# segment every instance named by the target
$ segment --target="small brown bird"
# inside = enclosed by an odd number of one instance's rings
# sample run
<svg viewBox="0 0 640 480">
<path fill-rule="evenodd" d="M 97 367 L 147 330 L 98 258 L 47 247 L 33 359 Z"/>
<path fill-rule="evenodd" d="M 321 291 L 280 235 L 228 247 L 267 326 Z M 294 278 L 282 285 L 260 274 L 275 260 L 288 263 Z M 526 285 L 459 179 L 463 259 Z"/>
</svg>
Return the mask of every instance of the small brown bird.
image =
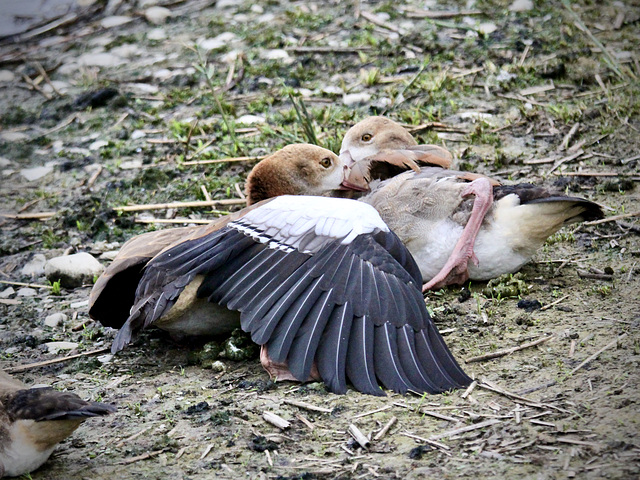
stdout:
<svg viewBox="0 0 640 480">
<path fill-rule="evenodd" d="M 344 137 L 340 157 L 355 163 L 344 185 L 370 192 L 360 199 L 375 207 L 392 230 L 397 234 L 414 257 L 422 273 L 425 290 L 463 282 L 470 278 L 474 280 L 486 280 L 519 270 L 543 244 L 548 237 L 567 224 L 600 218 L 604 215 L 598 205 L 586 199 L 564 196 L 530 184 L 502 186 L 496 181 L 479 174 L 449 170 L 431 166 L 405 168 L 405 172 L 394 177 L 374 176 L 370 171 L 383 171 L 378 165 L 384 162 L 384 153 L 396 148 L 393 163 L 396 167 L 402 163 L 397 157 L 405 157 L 406 148 L 414 148 L 415 141 L 402 126 L 386 118 L 372 116 L 353 126 Z"/>
<path fill-rule="evenodd" d="M 262 349 L 262 364 L 271 374 L 285 379 L 308 380 L 315 364 L 318 377 L 335 393 L 345 393 L 347 378 L 361 392 L 383 396 L 378 382 L 392 390 L 436 393 L 470 384 L 470 380 L 455 361 L 428 314 L 420 291 L 421 275 L 411 255 L 370 205 L 349 199 L 283 195 L 307 193 L 311 184 L 317 194 L 340 188 L 343 166 L 338 157 L 320 147 L 298 146 L 273 155 L 254 168 L 247 184 L 250 202 L 280 194 L 204 226 L 177 233 L 178 239 L 161 249 L 159 245 L 174 239 L 166 238 L 141 251 L 149 238 L 130 241 L 95 285 L 91 298 L 91 316 L 120 329 L 111 349 L 115 353 L 127 345 L 138 330 L 152 326 L 183 335 L 215 334 L 241 326 Z M 109 305 L 119 299 L 133 299 L 127 316 L 116 318 Z M 121 277 L 127 292 L 117 285 Z"/>
<path fill-rule="evenodd" d="M 51 388 L 31 388 L 0 370 L 0 476 L 19 476 L 30 472 L 38 468 L 47 460 L 57 444 L 72 434 L 87 418 L 106 415 L 116 411 L 116 407 L 102 403 L 85 401 L 73 393 L 57 391 Z"/>
</svg>

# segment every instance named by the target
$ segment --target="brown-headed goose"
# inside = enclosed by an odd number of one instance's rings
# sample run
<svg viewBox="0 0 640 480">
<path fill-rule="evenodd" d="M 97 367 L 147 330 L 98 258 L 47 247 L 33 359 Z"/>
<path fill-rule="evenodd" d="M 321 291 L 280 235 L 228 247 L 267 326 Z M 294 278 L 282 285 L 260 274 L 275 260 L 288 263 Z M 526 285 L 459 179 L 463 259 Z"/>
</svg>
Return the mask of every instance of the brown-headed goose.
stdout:
<svg viewBox="0 0 640 480">
<path fill-rule="evenodd" d="M 496 181 L 479 174 L 449 170 L 431 166 L 424 166 L 417 170 L 410 165 L 411 170 L 383 181 L 379 164 L 384 163 L 385 153 L 401 144 L 395 151 L 395 156 L 404 157 L 406 149 L 398 139 L 403 138 L 410 148 L 416 142 L 399 124 L 382 117 L 370 117 L 357 124 L 348 131 L 342 142 L 341 157 L 353 165 L 344 185 L 370 192 L 360 199 L 374 206 L 387 224 L 399 237 L 412 254 L 419 266 L 425 283 L 423 291 L 451 284 L 462 283 L 468 279 L 485 280 L 516 271 L 528 262 L 549 236 L 567 224 L 603 217 L 602 210 L 596 203 L 580 198 L 564 196 L 530 184 L 503 186 Z M 398 169 L 402 162 L 394 157 L 393 163 Z M 474 199 L 466 199 L 470 195 L 475 195 Z"/>
<path fill-rule="evenodd" d="M 91 417 L 103 416 L 116 411 L 114 406 L 97 402 L 85 401 L 73 393 L 57 391 L 51 388 L 31 388 L 0 370 L 0 477 L 6 476 L 11 477 L 26 474 L 38 468 L 47 460 L 57 444 L 73 433 L 83 421 Z"/>
<path fill-rule="evenodd" d="M 421 275 L 411 255 L 370 205 L 349 199 L 284 195 L 308 192 L 304 177 L 332 177 L 334 166 L 341 174 L 322 183 L 322 191 L 340 187 L 343 166 L 338 157 L 323 148 L 306 146 L 292 164 L 276 154 L 256 167 L 247 181 L 250 201 L 281 194 L 206 225 L 179 233 L 180 239 L 149 257 L 135 254 L 120 274 L 135 265 L 128 283 L 134 291 L 128 316 L 109 323 L 120 328 L 112 347 L 114 353 L 123 348 L 140 329 L 152 326 L 188 335 L 214 334 L 240 326 L 263 348 L 262 363 L 272 375 L 304 381 L 310 377 L 314 363 L 318 376 L 333 393 L 345 393 L 347 379 L 361 392 L 383 396 L 378 381 L 389 390 L 437 393 L 469 384 L 470 380 L 457 364 L 429 316 L 420 291 Z M 97 308 L 116 276 L 107 268 L 104 282 L 97 281 L 92 298 L 91 316 L 102 321 L 104 312 Z M 318 163 L 327 173 L 308 166 L 304 162 Z M 193 316 L 193 305 L 197 303 L 200 314 Z"/>
</svg>

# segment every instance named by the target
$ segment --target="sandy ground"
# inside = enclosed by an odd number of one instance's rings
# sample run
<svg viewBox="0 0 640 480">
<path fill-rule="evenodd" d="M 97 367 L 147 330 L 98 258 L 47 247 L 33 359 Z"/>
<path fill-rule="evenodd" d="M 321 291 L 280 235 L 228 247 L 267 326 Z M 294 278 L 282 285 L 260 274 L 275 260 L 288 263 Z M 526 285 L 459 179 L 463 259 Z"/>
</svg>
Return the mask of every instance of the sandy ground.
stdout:
<svg viewBox="0 0 640 480">
<path fill-rule="evenodd" d="M 637 6 L 574 4 L 575 17 L 558 2 L 522 12 L 509 11 L 510 2 L 320 3 L 274 1 L 257 4 L 187 1 L 166 3 L 171 15 L 162 21 L 148 12 L 152 2 L 88 5 L 75 21 L 39 34 L 0 42 L 0 102 L 1 212 L 16 214 L 56 212 L 50 219 L 0 219 L 0 281 L 47 284 L 44 275 L 26 276 L 21 269 L 39 253 L 47 257 L 86 250 L 105 262 L 132 234 L 173 225 L 137 222 L 161 219 L 210 219 L 224 209 L 242 207 L 238 192 L 253 160 L 186 166 L 184 161 L 262 155 L 293 141 L 308 141 L 288 94 L 304 101 L 321 145 L 335 149 L 348 126 L 377 111 L 413 126 L 421 141 L 442 143 L 455 153 L 459 168 L 484 172 L 508 182 L 531 181 L 599 202 L 610 216 L 638 212 L 639 88 Z M 471 391 L 424 397 L 394 395 L 376 399 L 350 390 L 344 397 L 328 393 L 322 384 L 272 383 L 255 357 L 213 364 L 199 346 L 177 344 L 159 332 L 146 332 L 129 348 L 113 358 L 103 352 L 14 373 L 26 383 L 42 383 L 119 406 L 116 415 L 83 425 L 31 479 L 177 478 L 536 478 L 637 478 L 640 473 L 638 385 L 640 258 L 637 215 L 605 223 L 567 227 L 551 238 L 515 279 L 501 279 L 493 292 L 482 282 L 428 294 L 425 299 L 453 352 L 479 384 Z M 20 284 L 0 284 L 0 367 L 8 369 L 108 347 L 115 333 L 89 320 L 86 303 L 91 286 L 53 293 L 48 287 L 19 292 Z M 237 205 L 195 209 L 166 209 L 117 214 L 113 206 L 203 200 L 202 185 L 214 199 L 238 199 Z M 470 358 L 545 340 L 498 358 L 469 362 Z M 480 10 L 444 18 L 422 18 L 425 5 L 432 11 Z M 210 66 L 211 87 L 199 70 L 195 43 Z M 372 438 L 365 449 L 348 433 L 352 424 Z M 269 411 L 291 422 L 282 430 L 263 420 Z M 47 342 L 75 342 L 73 350 L 50 353 Z M 57 311 L 68 315 L 61 325 L 48 327 L 43 320 Z M 212 85 L 234 127 L 229 132 L 211 90 Z M 542 307 L 529 311 L 517 307 L 520 299 L 537 300 Z M 606 45 L 610 60 L 590 38 Z"/>
</svg>

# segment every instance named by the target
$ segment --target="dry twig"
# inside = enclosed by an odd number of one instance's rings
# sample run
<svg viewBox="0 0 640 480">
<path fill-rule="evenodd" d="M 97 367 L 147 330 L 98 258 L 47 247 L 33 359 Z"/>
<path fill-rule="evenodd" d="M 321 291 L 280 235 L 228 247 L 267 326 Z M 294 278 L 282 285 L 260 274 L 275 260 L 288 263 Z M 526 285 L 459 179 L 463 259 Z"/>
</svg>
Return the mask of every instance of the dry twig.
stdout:
<svg viewBox="0 0 640 480">
<path fill-rule="evenodd" d="M 5 368 L 4 370 L 9 373 L 14 373 L 24 371 L 49 365 L 59 363 L 81 357 L 103 353 L 110 351 L 110 347 L 107 347 L 98 349 L 81 353 L 68 356 L 30 364 L 15 367 Z"/>
<path fill-rule="evenodd" d="M 550 334 L 550 336 L 539 339 L 535 341 L 524 344 L 519 346 L 497 351 L 482 355 L 465 359 L 465 362 L 468 363 L 477 362 L 505 356 L 518 351 L 538 345 L 551 339 L 555 336 Z"/>
</svg>

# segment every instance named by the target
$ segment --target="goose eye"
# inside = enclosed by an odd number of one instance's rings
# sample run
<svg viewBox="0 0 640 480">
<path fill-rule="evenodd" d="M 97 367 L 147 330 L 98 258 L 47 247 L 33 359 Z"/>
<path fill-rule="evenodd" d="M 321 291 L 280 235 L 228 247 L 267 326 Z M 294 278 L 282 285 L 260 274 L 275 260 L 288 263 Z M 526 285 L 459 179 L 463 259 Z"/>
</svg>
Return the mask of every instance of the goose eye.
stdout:
<svg viewBox="0 0 640 480">
<path fill-rule="evenodd" d="M 326 157 L 327 158 L 323 158 L 320 162 L 320 165 L 325 168 L 329 168 L 330 167 L 332 163 L 330 158 Z"/>
<path fill-rule="evenodd" d="M 362 141 L 367 142 L 371 140 L 373 135 L 366 133 L 361 138 Z"/>
</svg>

